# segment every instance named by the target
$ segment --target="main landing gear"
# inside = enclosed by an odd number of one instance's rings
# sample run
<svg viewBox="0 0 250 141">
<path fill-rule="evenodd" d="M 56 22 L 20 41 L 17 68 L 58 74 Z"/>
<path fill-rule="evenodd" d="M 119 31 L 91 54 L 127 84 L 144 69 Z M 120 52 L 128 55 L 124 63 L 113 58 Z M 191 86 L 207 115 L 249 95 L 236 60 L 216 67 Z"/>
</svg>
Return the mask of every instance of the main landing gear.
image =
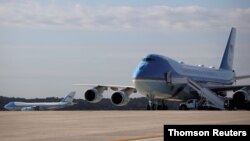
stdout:
<svg viewBox="0 0 250 141">
<path fill-rule="evenodd" d="M 147 105 L 147 110 L 168 110 L 168 106 L 166 105 L 164 100 L 162 99 L 157 99 L 159 100 L 156 99 L 154 100 L 149 100 L 148 104 Z"/>
</svg>

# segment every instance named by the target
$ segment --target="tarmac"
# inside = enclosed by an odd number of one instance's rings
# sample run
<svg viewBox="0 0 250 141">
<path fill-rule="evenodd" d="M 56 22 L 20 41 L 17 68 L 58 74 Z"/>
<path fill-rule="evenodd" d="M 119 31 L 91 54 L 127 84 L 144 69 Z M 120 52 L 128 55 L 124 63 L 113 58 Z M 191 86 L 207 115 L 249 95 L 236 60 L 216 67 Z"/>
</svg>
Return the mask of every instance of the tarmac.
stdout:
<svg viewBox="0 0 250 141">
<path fill-rule="evenodd" d="M 82 141 L 126 141 L 139 140 L 150 141 L 163 140 L 163 126 L 169 124 L 246 124 L 250 124 L 250 111 L 26 111 L 21 112 L 3 111 L 0 114 L 0 140 L 4 141 L 75 141 L 81 140 Z"/>
</svg>

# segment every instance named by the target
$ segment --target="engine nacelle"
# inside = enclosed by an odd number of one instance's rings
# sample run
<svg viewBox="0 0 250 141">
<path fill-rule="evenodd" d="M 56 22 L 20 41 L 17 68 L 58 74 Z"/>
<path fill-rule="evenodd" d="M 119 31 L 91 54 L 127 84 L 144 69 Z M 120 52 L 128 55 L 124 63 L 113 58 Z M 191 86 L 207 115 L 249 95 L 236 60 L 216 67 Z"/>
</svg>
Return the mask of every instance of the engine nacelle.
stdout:
<svg viewBox="0 0 250 141">
<path fill-rule="evenodd" d="M 119 106 L 123 106 L 127 104 L 128 103 L 130 99 L 129 98 L 129 94 L 124 91 L 119 91 L 114 93 L 113 93 L 111 97 L 111 101 L 113 105 Z"/>
<path fill-rule="evenodd" d="M 22 111 L 31 111 L 35 110 L 31 107 L 25 107 L 20 110 Z"/>
<path fill-rule="evenodd" d="M 97 103 L 101 101 L 103 97 L 102 93 L 104 92 L 95 88 L 92 89 L 88 90 L 87 90 L 84 95 L 85 99 L 86 100 L 91 103 Z"/>
<path fill-rule="evenodd" d="M 237 103 L 244 103 L 246 101 L 250 101 L 250 95 L 248 91 L 243 89 L 236 91 L 233 95 L 233 100 Z"/>
</svg>

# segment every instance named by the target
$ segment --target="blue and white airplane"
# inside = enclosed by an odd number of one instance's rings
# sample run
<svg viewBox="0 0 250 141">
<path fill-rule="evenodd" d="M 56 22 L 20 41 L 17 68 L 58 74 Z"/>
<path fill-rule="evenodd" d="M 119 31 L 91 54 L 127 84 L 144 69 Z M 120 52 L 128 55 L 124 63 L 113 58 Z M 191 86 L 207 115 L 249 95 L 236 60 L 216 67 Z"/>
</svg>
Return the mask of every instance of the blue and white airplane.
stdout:
<svg viewBox="0 0 250 141">
<path fill-rule="evenodd" d="M 25 111 L 42 110 L 52 110 L 59 109 L 74 105 L 73 100 L 76 92 L 72 91 L 74 92 L 69 93 L 62 101 L 58 102 L 51 102 L 35 103 L 18 102 L 10 102 L 3 107 L 6 109 L 12 111 Z"/>
<path fill-rule="evenodd" d="M 100 102 L 103 96 L 103 92 L 109 88 L 114 91 L 111 97 L 111 101 L 114 105 L 121 106 L 126 105 L 129 101 L 129 96 L 133 93 L 138 92 L 149 98 L 148 109 L 165 109 L 166 107 L 163 100 L 170 99 L 178 99 L 182 100 L 193 99 L 205 99 L 219 109 L 224 109 L 224 102 L 227 95 L 227 91 L 234 91 L 233 98 L 236 103 L 242 103 L 250 100 L 250 85 L 233 85 L 236 80 L 250 78 L 250 75 L 240 76 L 236 76 L 233 67 L 234 46 L 235 46 L 236 29 L 232 28 L 219 69 L 212 67 L 207 68 L 202 65 L 196 66 L 187 65 L 182 62 L 178 62 L 168 57 L 162 56 L 163 55 L 151 54 L 147 55 L 138 65 L 133 75 L 133 80 L 134 86 L 123 86 L 107 85 L 77 84 L 75 85 L 89 86 L 93 86 L 93 88 L 86 91 L 84 95 L 86 100 L 93 103 Z"/>
</svg>

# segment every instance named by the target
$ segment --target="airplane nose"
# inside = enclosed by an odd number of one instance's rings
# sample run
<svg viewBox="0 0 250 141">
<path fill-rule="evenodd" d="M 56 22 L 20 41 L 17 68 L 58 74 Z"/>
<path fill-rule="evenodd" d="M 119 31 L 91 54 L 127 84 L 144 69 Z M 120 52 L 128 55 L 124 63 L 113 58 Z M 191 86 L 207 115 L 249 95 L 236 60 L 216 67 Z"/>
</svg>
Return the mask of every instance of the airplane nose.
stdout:
<svg viewBox="0 0 250 141">
<path fill-rule="evenodd" d="M 4 108 L 7 109 L 8 109 L 8 105 L 5 105 Z"/>
<path fill-rule="evenodd" d="M 142 71 L 145 66 L 146 65 L 140 65 L 135 71 L 133 75 L 133 78 L 136 79 L 140 78 L 141 77 Z"/>
<path fill-rule="evenodd" d="M 14 103 L 6 103 L 8 104 L 4 105 L 4 108 L 8 110 L 11 110 L 12 109 L 11 105 Z"/>
</svg>

